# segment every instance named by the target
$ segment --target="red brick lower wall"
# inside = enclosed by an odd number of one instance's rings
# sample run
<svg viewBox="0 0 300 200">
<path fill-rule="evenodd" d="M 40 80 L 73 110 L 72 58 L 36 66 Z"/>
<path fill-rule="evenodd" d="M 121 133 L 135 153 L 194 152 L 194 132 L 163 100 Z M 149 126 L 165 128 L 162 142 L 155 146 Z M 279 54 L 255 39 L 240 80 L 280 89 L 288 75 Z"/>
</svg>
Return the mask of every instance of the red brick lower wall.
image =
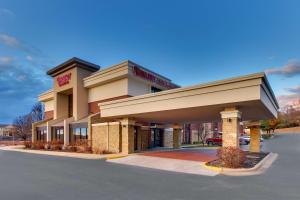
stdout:
<svg viewBox="0 0 300 200">
<path fill-rule="evenodd" d="M 44 116 L 45 120 L 46 120 L 50 119 L 54 117 L 54 111 L 46 111 L 45 113 L 44 111 Z"/>
<path fill-rule="evenodd" d="M 116 97 L 115 97 L 103 100 L 97 101 L 92 102 L 88 103 L 89 108 L 89 112 L 90 114 L 94 114 L 100 112 L 99 106 L 98 105 L 99 103 L 111 101 L 116 100 L 122 99 L 130 97 L 133 97 L 130 95 L 124 95 Z"/>
</svg>

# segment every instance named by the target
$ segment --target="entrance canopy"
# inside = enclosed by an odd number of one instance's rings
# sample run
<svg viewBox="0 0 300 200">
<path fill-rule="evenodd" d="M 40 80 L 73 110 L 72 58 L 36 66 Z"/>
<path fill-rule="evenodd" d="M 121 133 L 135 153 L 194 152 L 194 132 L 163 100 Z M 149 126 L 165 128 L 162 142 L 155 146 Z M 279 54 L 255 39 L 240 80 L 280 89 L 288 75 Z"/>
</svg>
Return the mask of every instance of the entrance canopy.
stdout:
<svg viewBox="0 0 300 200">
<path fill-rule="evenodd" d="M 234 107 L 242 113 L 242 121 L 270 119 L 277 117 L 277 111 L 279 107 L 276 99 L 264 73 L 258 73 L 249 75 L 198 85 L 173 89 L 156 93 L 137 96 L 120 100 L 112 101 L 99 104 L 101 112 L 101 118 L 123 118 L 128 117 L 147 122 L 168 123 L 206 122 L 221 120 L 220 112 L 229 107 Z"/>
</svg>

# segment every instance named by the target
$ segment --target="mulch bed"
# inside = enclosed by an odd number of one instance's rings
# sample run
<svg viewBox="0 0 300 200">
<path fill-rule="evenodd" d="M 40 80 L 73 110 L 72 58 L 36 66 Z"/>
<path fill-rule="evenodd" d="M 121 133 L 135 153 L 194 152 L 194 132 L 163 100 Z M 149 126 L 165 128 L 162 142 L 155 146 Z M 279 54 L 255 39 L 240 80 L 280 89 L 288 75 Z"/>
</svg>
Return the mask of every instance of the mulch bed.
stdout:
<svg viewBox="0 0 300 200">
<path fill-rule="evenodd" d="M 264 152 L 257 153 L 246 151 L 245 150 L 246 155 L 246 159 L 244 163 L 240 168 L 251 168 L 255 166 L 257 164 L 270 153 L 266 152 L 268 153 Z M 216 159 L 216 160 L 211 161 L 207 163 L 208 166 L 221 167 L 223 167 L 223 165 L 220 159 Z"/>
</svg>

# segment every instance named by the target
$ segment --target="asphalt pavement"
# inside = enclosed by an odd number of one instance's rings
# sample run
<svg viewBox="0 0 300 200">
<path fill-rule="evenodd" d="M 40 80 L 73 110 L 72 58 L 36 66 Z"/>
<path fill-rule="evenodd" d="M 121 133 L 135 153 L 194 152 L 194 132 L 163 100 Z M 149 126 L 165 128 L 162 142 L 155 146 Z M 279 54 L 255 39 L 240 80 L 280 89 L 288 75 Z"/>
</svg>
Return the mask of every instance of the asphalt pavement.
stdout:
<svg viewBox="0 0 300 200">
<path fill-rule="evenodd" d="M 264 142 L 263 150 L 270 151 L 280 154 L 278 158 L 267 172 L 261 175 L 245 177 L 232 177 L 221 175 L 212 177 L 178 173 L 138 167 L 122 165 L 106 162 L 102 160 L 88 160 L 22 153 L 18 152 L 0 151 L 0 200 L 61 200 L 77 200 L 102 199 L 106 200 L 115 199 L 128 199 L 132 200 L 151 199 L 167 199 L 165 200 L 190 199 L 255 200 L 300 200 L 300 134 L 289 134 L 285 135 L 278 135 L 274 138 Z"/>
</svg>

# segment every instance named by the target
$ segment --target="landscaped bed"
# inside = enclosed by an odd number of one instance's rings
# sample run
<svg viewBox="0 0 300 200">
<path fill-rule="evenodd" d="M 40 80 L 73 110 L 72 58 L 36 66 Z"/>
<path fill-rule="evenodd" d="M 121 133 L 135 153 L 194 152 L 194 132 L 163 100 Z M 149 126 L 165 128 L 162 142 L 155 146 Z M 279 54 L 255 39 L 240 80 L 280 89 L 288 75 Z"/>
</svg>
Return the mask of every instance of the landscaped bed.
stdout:
<svg viewBox="0 0 300 200">
<path fill-rule="evenodd" d="M 268 155 L 268 153 L 261 152 L 257 153 L 246 151 L 241 150 L 239 147 L 227 146 L 229 147 L 222 147 L 217 150 L 217 155 L 218 159 L 206 163 L 206 166 L 210 166 L 220 168 L 226 168 L 239 169 L 243 168 L 245 169 L 254 167 L 255 165 L 261 161 L 264 157 Z"/>
<path fill-rule="evenodd" d="M 54 151 L 66 152 L 83 153 L 92 154 L 90 153 L 97 154 L 111 154 L 115 153 L 107 150 L 93 149 L 91 148 L 90 141 L 86 140 L 80 140 L 71 143 L 65 147 L 63 142 L 58 140 L 54 140 L 50 142 L 40 141 L 34 141 L 36 142 L 26 141 L 24 143 L 25 149 L 37 150 Z"/>
<path fill-rule="evenodd" d="M 245 152 L 246 156 L 245 161 L 241 164 L 239 168 L 249 168 L 256 167 L 254 166 L 258 163 L 268 155 L 269 153 L 264 152 L 256 153 L 251 152 L 247 151 Z M 206 163 L 206 165 L 215 167 L 219 167 L 221 168 L 225 167 L 223 162 L 222 159 L 217 159 Z"/>
<path fill-rule="evenodd" d="M 73 143 L 67 146 L 64 146 L 62 141 L 57 140 L 56 140 L 49 142 L 40 141 L 30 142 L 32 141 L 27 141 L 24 143 L 25 147 L 25 149 L 39 150 L 58 151 L 70 152 L 87 153 L 92 153 L 92 152 L 87 140 L 80 140 Z"/>
</svg>

